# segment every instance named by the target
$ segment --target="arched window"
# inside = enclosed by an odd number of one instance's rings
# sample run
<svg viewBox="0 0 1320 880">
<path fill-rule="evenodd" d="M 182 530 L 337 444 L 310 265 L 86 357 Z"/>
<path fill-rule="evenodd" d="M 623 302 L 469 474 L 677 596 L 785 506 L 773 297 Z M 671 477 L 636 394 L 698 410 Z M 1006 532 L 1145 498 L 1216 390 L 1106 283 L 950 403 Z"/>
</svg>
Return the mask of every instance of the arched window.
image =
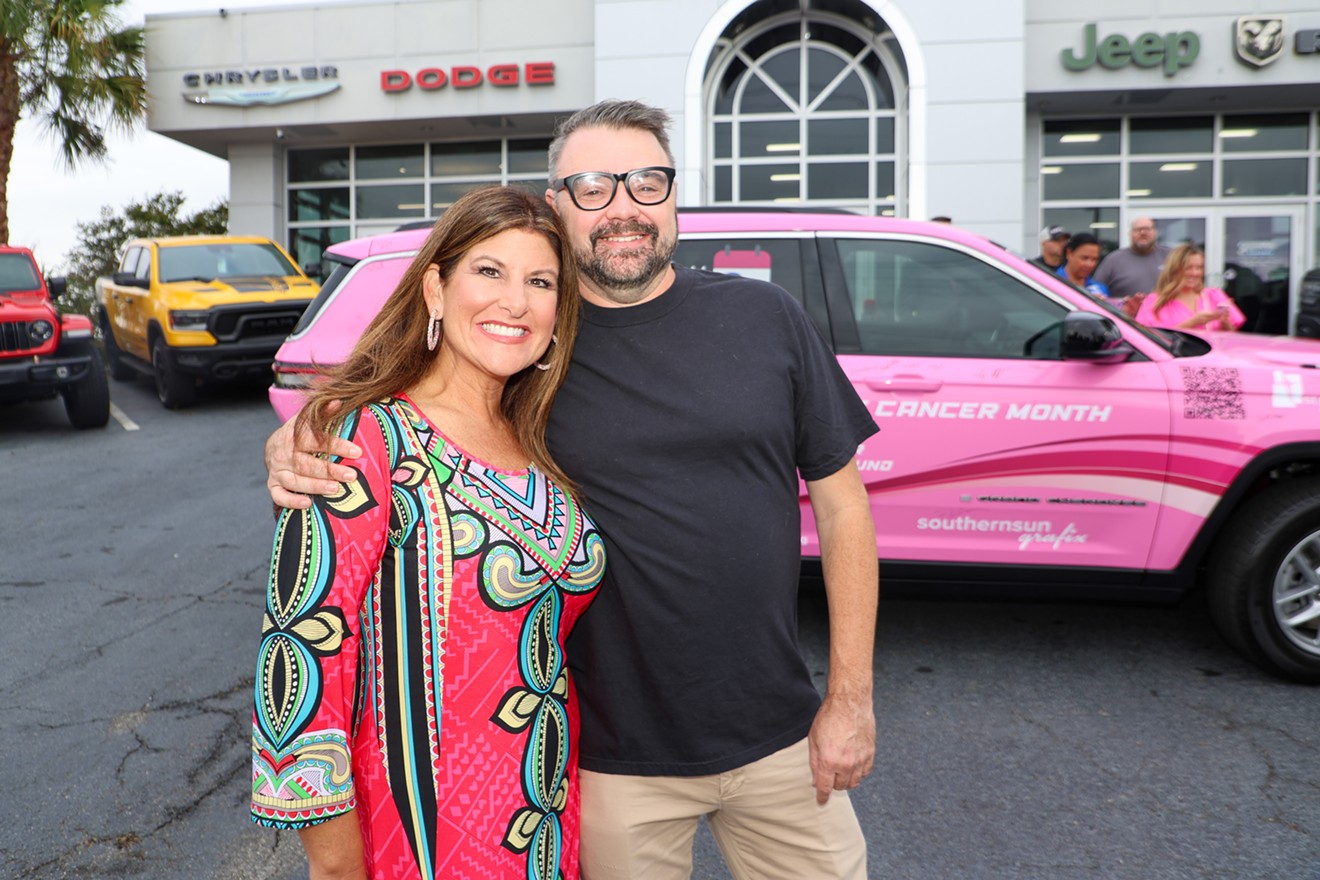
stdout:
<svg viewBox="0 0 1320 880">
<path fill-rule="evenodd" d="M 766 3 L 753 4 L 724 31 L 706 72 L 706 201 L 710 204 L 799 204 L 894 216 L 905 216 L 906 86 L 902 60 L 891 33 L 858 3 L 854 14 L 796 10 L 766 17 Z"/>
</svg>

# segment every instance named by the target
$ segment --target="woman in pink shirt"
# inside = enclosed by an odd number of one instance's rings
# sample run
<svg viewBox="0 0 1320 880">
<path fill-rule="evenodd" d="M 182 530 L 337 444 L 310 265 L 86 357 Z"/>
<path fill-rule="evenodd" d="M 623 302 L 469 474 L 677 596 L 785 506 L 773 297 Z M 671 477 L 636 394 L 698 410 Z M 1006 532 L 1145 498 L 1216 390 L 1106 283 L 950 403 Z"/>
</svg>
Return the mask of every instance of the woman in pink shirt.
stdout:
<svg viewBox="0 0 1320 880">
<path fill-rule="evenodd" d="M 1173 250 L 1167 259 L 1154 291 L 1143 298 L 1136 317 L 1138 321 L 1148 326 L 1167 329 L 1184 329 L 1236 331 L 1245 323 L 1246 318 L 1229 296 L 1221 289 L 1204 287 L 1204 252 L 1195 246 L 1184 244 Z"/>
</svg>

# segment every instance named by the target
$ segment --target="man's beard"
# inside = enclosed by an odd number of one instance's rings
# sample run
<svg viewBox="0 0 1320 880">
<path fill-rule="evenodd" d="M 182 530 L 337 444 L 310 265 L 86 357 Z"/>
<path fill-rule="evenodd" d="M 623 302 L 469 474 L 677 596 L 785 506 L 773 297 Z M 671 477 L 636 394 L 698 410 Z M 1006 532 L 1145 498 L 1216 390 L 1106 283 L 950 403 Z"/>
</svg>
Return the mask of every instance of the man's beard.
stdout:
<svg viewBox="0 0 1320 880">
<path fill-rule="evenodd" d="M 579 270 L 584 277 L 600 290 L 601 295 L 613 302 L 626 305 L 640 301 L 649 293 L 648 286 L 667 269 L 677 246 L 676 237 L 664 239 L 655 225 L 639 221 L 609 224 L 593 230 L 590 237 L 591 250 L 585 252 L 578 250 L 575 254 Z M 651 246 L 627 254 L 611 253 L 597 254 L 596 247 L 598 240 L 604 236 L 638 234 L 651 236 Z"/>
<path fill-rule="evenodd" d="M 1156 245 L 1156 240 L 1152 239 L 1150 242 L 1143 245 L 1134 241 L 1131 245 L 1131 249 L 1136 253 L 1144 255 L 1153 251 Z"/>
</svg>

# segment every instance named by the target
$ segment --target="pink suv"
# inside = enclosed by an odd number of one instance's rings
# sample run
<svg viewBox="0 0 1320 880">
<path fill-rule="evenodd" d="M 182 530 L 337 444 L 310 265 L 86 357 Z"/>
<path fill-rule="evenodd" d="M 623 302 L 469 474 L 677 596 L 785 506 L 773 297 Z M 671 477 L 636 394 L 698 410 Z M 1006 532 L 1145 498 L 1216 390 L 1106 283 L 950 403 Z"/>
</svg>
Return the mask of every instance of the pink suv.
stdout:
<svg viewBox="0 0 1320 880">
<path fill-rule="evenodd" d="M 1214 620 L 1228 641 L 1256 663 L 1286 678 L 1320 683 L 1320 340 L 1147 330 L 985 239 L 942 225 L 840 214 L 680 211 L 679 263 L 772 280 L 801 300 L 882 429 L 859 450 L 858 461 L 872 501 L 885 588 L 1055 598 L 1175 599 L 1197 582 L 1205 583 Z M 394 285 L 427 231 L 418 230 L 336 245 L 326 252 L 336 269 L 276 359 L 271 400 L 282 419 L 295 413 L 314 364 L 338 363 Z M 820 551 L 804 490 L 802 553 L 813 558 Z"/>
</svg>

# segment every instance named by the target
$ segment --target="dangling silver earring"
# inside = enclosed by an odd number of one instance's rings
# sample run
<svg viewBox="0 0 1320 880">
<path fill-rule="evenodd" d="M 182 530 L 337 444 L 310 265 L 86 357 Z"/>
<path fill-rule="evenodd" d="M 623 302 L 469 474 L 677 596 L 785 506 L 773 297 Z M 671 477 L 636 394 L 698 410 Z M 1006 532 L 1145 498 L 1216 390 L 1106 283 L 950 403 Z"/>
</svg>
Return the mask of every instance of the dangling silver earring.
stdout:
<svg viewBox="0 0 1320 880">
<path fill-rule="evenodd" d="M 427 326 L 427 349 L 434 352 L 439 342 L 441 322 L 437 310 L 432 309 L 430 313 L 430 319 Z"/>
<path fill-rule="evenodd" d="M 533 365 L 539 370 L 544 371 L 548 371 L 551 367 L 550 363 L 537 362 Z M 557 344 L 557 335 L 552 334 L 551 341 L 551 345 Z"/>
</svg>

